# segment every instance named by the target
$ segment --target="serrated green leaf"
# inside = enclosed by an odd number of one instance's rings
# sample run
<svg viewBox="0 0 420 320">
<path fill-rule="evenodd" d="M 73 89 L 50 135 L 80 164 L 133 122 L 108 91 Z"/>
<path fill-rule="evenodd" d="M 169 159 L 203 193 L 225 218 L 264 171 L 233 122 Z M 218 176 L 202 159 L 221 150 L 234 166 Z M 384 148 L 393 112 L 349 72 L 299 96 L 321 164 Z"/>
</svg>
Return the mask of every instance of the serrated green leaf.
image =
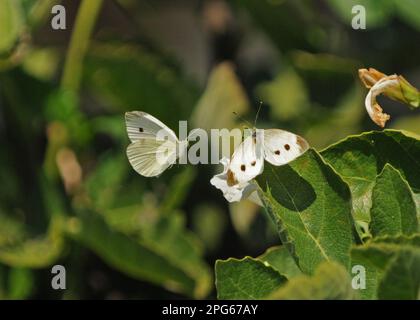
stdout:
<svg viewBox="0 0 420 320">
<path fill-rule="evenodd" d="M 388 163 L 398 170 L 404 178 L 409 184 L 413 192 L 417 207 L 419 208 L 420 200 L 420 141 L 416 135 L 407 132 L 394 130 L 386 130 L 379 132 L 375 131 L 349 137 L 329 147 L 320 153 L 324 158 L 340 175 L 348 184 L 352 193 L 354 219 L 359 222 L 369 223 L 370 219 L 369 211 L 372 205 L 372 190 L 376 180 L 376 176 L 382 171 L 386 163 Z"/>
<path fill-rule="evenodd" d="M 349 188 L 343 181 L 322 159 L 316 151 L 311 149 L 302 156 L 288 165 L 278 167 L 270 165 L 265 166 L 264 173 L 257 178 L 261 191 L 261 197 L 271 217 L 277 226 L 282 242 L 287 246 L 294 256 L 302 271 L 306 273 L 313 273 L 321 261 L 332 260 L 342 263 L 347 269 L 350 263 L 349 254 L 350 247 L 353 241 L 353 224 L 351 216 L 351 200 Z"/>
<path fill-rule="evenodd" d="M 378 295 L 379 299 L 389 299 L 416 300 L 420 300 L 420 249 L 408 248 L 403 247 L 390 262 L 385 271 L 378 289 Z"/>
<path fill-rule="evenodd" d="M 68 230 L 71 237 L 93 251 L 112 267 L 136 279 L 149 281 L 162 286 L 172 291 L 182 293 L 192 297 L 202 298 L 206 296 L 210 288 L 211 277 L 207 266 L 200 257 L 201 252 L 192 243 L 191 236 L 181 234 L 176 225 L 163 221 L 159 221 L 159 226 L 140 237 L 130 237 L 122 232 L 112 229 L 98 214 L 84 213 L 77 219 L 70 222 Z"/>
<path fill-rule="evenodd" d="M 376 268 L 369 265 L 363 264 L 363 260 L 359 260 L 358 256 L 352 256 L 352 276 L 355 277 L 351 280 L 357 280 L 356 277 L 364 276 L 366 278 L 362 280 L 365 287 L 358 289 L 358 294 L 361 299 L 366 300 L 373 300 L 377 299 L 377 288 L 379 279 L 381 272 Z M 361 270 L 359 268 L 363 268 L 364 275 L 360 274 Z"/>
<path fill-rule="evenodd" d="M 259 260 L 250 257 L 246 257 L 240 260 L 231 258 L 223 261 L 221 260 L 216 261 L 215 269 L 217 293 L 218 299 L 263 299 L 286 282 L 288 280 L 269 265 Z"/>
<path fill-rule="evenodd" d="M 418 233 L 408 236 L 407 235 L 389 236 L 379 237 L 372 239 L 370 243 L 383 243 L 392 244 L 405 245 L 412 246 L 420 248 L 420 234 Z"/>
<path fill-rule="evenodd" d="M 349 275 L 343 266 L 334 262 L 323 262 L 317 268 L 313 276 L 302 275 L 288 281 L 287 284 L 271 294 L 268 298 L 270 299 L 289 300 L 349 300 L 356 298 L 356 294 L 352 287 Z"/>
<path fill-rule="evenodd" d="M 372 207 L 370 211 L 371 219 L 370 229 L 374 237 L 379 236 L 404 234 L 409 235 L 414 233 L 418 230 L 418 225 L 416 209 L 416 205 L 413 199 L 412 193 L 408 184 L 403 178 L 399 172 L 390 165 L 386 164 L 383 170 L 378 176 L 372 192 Z"/>
<path fill-rule="evenodd" d="M 262 255 L 257 259 L 269 265 L 283 275 L 288 279 L 290 279 L 294 277 L 303 274 L 299 268 L 287 248 L 283 246 L 275 247 L 269 249 Z"/>
<path fill-rule="evenodd" d="M 363 299 L 376 299 L 378 296 L 378 286 L 389 265 L 403 249 L 411 250 L 410 249 L 420 250 L 420 234 L 414 234 L 416 235 L 408 236 L 402 235 L 394 237 L 387 236 L 385 237 L 378 237 L 373 239 L 364 245 L 354 246 L 351 251 L 352 261 L 352 265 L 360 265 L 364 267 L 366 271 L 366 289 L 358 291 Z"/>
</svg>

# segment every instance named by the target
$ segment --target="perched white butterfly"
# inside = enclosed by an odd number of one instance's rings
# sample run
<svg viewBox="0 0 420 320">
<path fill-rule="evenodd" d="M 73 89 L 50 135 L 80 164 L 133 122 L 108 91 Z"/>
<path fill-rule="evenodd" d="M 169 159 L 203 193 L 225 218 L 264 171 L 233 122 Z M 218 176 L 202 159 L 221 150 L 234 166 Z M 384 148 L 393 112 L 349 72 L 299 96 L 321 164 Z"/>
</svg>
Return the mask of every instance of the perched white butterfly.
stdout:
<svg viewBox="0 0 420 320">
<path fill-rule="evenodd" d="M 301 155 L 310 147 L 307 141 L 298 135 L 279 129 L 253 129 L 251 135 L 247 136 L 234 152 L 230 160 L 223 158 L 221 162 L 224 166 L 223 172 L 213 177 L 210 182 L 214 186 L 222 191 L 226 199 L 231 202 L 238 201 L 249 196 L 252 190 L 250 181 L 258 175 L 262 173 L 264 166 L 264 159 L 270 163 L 276 166 L 287 164 Z"/>
<path fill-rule="evenodd" d="M 177 158 L 185 152 L 188 144 L 186 140 L 179 141 L 175 133 L 163 123 L 154 117 L 144 112 L 138 111 L 132 111 L 125 114 L 126 127 L 129 138 L 132 142 L 127 149 L 127 155 L 130 163 L 135 170 L 141 175 L 148 177 L 158 176 L 160 174 L 176 162 Z"/>
</svg>

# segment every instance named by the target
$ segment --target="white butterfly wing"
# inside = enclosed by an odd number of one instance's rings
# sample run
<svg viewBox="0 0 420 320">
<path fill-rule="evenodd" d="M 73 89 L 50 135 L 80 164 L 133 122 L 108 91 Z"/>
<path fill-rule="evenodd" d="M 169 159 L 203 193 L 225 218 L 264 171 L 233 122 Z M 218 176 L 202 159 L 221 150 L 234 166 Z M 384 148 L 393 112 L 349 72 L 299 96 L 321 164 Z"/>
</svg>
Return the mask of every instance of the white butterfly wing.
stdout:
<svg viewBox="0 0 420 320">
<path fill-rule="evenodd" d="M 128 135 L 131 142 L 135 142 L 140 139 L 145 138 L 156 137 L 159 131 L 162 135 L 163 134 L 173 141 L 179 141 L 176 135 L 172 130 L 159 120 L 147 113 L 139 111 L 134 111 L 130 112 L 126 112 L 125 115 L 126 126 Z"/>
<path fill-rule="evenodd" d="M 152 177 L 157 176 L 167 169 L 170 166 L 175 163 L 177 156 L 177 151 L 178 143 L 170 140 L 159 140 L 154 137 L 149 137 L 147 138 L 142 138 L 130 144 L 127 148 L 127 156 L 131 165 L 140 175 L 147 177 Z"/>
<path fill-rule="evenodd" d="M 235 179 L 234 180 L 238 183 L 247 182 L 254 178 L 262 172 L 264 163 L 263 152 L 262 147 L 257 144 L 257 140 L 254 136 L 249 136 L 239 145 L 232 156 L 231 161 L 229 166 L 229 170 L 233 173 Z"/>
<path fill-rule="evenodd" d="M 284 130 L 276 129 L 265 129 L 264 132 L 264 154 L 265 160 L 274 165 L 278 166 L 286 164 L 290 162 L 298 157 L 308 150 L 309 146 L 306 140 L 299 136 Z"/>
</svg>

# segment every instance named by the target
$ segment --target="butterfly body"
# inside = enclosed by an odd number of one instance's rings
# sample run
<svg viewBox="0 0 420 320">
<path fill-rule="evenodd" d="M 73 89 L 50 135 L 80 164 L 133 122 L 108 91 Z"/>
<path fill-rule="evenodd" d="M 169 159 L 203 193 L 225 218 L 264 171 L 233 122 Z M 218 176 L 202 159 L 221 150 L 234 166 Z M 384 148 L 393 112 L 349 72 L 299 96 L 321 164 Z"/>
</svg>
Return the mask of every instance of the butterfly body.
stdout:
<svg viewBox="0 0 420 320">
<path fill-rule="evenodd" d="M 264 167 L 264 160 L 276 166 L 287 164 L 305 152 L 309 148 L 309 144 L 302 137 L 284 130 L 278 129 L 258 129 L 254 128 L 251 135 L 247 136 L 234 152 L 229 162 L 226 173 L 226 184 L 230 187 L 250 181 L 262 172 Z"/>
</svg>

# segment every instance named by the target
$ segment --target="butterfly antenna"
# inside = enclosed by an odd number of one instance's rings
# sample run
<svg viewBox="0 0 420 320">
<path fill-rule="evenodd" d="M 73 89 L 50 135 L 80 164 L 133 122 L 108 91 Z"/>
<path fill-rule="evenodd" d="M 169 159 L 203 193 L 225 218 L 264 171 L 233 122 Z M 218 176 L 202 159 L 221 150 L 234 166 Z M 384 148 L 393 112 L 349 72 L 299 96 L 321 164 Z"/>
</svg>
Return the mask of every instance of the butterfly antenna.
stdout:
<svg viewBox="0 0 420 320">
<path fill-rule="evenodd" d="M 263 104 L 263 103 L 261 100 L 255 117 L 254 123 L 254 127 L 256 127 L 256 124 L 260 111 Z"/>
<path fill-rule="evenodd" d="M 252 126 L 252 124 L 248 121 L 243 118 L 235 112 L 233 112 L 234 115 L 243 122 L 250 126 L 251 128 Z"/>
</svg>

